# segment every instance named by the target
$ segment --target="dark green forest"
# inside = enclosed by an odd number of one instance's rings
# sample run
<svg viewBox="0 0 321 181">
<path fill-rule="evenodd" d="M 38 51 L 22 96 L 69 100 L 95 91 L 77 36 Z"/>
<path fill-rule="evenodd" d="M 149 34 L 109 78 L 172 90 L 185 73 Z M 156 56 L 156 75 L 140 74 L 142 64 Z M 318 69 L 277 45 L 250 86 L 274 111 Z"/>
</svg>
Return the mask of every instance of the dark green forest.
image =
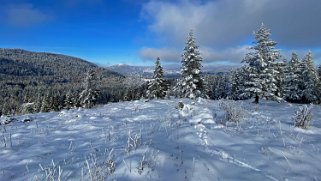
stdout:
<svg viewBox="0 0 321 181">
<path fill-rule="evenodd" d="M 16 114 L 32 112 L 59 110 L 66 107 L 66 96 L 73 97 L 73 104 L 67 106 L 76 106 L 79 93 L 84 89 L 83 82 L 88 71 L 93 71 L 97 80 L 96 88 L 99 92 L 97 100 L 97 103 L 106 103 L 112 101 L 118 101 L 123 98 L 126 92 L 124 84 L 125 77 L 119 74 L 98 66 L 87 61 L 81 59 L 63 55 L 47 53 L 39 53 L 27 51 L 19 49 L 0 49 L 0 114 Z"/>
</svg>

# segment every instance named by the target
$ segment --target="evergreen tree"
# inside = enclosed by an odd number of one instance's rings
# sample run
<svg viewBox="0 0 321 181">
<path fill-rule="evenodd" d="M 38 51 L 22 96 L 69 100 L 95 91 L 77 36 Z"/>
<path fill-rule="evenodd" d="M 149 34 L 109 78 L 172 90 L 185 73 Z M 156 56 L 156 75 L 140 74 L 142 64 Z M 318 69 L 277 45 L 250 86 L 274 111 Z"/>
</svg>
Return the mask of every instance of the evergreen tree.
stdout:
<svg viewBox="0 0 321 181">
<path fill-rule="evenodd" d="M 317 88 L 318 98 L 318 102 L 320 105 L 321 101 L 321 65 L 319 65 L 317 72 L 318 70 L 318 81 Z"/>
<path fill-rule="evenodd" d="M 48 112 L 52 110 L 52 96 L 50 92 L 48 91 L 44 96 L 42 102 L 40 110 L 40 112 Z"/>
<path fill-rule="evenodd" d="M 287 70 L 287 62 L 284 60 L 285 61 L 275 62 L 274 65 L 276 72 L 275 78 L 276 82 L 277 90 L 275 94 L 277 96 L 281 98 L 283 98 L 285 93 L 285 81 Z"/>
<path fill-rule="evenodd" d="M 305 102 L 316 102 L 318 99 L 318 77 L 316 69 L 315 69 L 311 52 L 308 52 L 303 59 L 302 64 L 303 62 L 303 73 L 302 71 L 304 87 L 303 92 L 303 98 Z"/>
<path fill-rule="evenodd" d="M 63 103 L 64 96 L 61 96 L 59 92 L 55 92 L 52 97 L 52 110 L 57 111 L 58 111 L 63 108 L 63 107 L 64 101 Z"/>
<path fill-rule="evenodd" d="M 176 94 L 180 97 L 189 98 L 193 99 L 197 97 L 207 97 L 203 79 L 202 78 L 200 74 L 201 74 L 201 66 L 202 58 L 198 49 L 198 47 L 195 42 L 195 41 L 192 30 L 189 34 L 183 54 L 181 64 L 182 62 L 181 73 L 181 78 L 178 82 L 175 89 Z"/>
<path fill-rule="evenodd" d="M 230 98 L 232 93 L 232 78 L 230 74 L 229 73 L 225 73 L 225 74 L 215 76 L 215 80 L 214 84 L 212 88 L 212 94 L 214 94 L 210 97 L 213 97 L 215 99 L 221 99 Z"/>
<path fill-rule="evenodd" d="M 40 112 L 41 110 L 42 103 L 41 94 L 39 93 L 38 92 L 37 97 L 35 101 L 34 108 L 34 112 Z"/>
<path fill-rule="evenodd" d="M 85 108 L 92 108 L 96 103 L 98 95 L 98 91 L 96 89 L 96 76 L 94 71 L 91 70 L 87 72 L 84 83 L 84 90 L 80 93 L 79 97 L 81 106 Z"/>
<path fill-rule="evenodd" d="M 160 58 L 157 58 L 156 62 L 155 63 L 155 68 L 153 78 L 154 79 L 150 81 L 148 85 L 147 96 L 150 99 L 156 98 L 160 98 L 163 99 L 166 95 L 167 89 L 167 85 L 163 77 L 163 69 L 160 63 Z"/>
<path fill-rule="evenodd" d="M 279 51 L 275 49 L 276 42 L 269 39 L 270 34 L 269 30 L 262 24 L 258 31 L 255 34 L 255 45 L 249 49 L 253 50 L 247 54 L 243 61 L 247 64 L 246 72 L 248 73 L 248 79 L 245 83 L 245 91 L 244 95 L 247 95 L 251 97 L 255 97 L 255 103 L 259 103 L 259 99 L 263 97 L 270 99 L 278 99 L 280 98 L 276 95 L 278 90 L 276 76 L 279 72 L 275 69 L 276 65 L 275 66 L 276 61 L 281 58 Z"/>
<path fill-rule="evenodd" d="M 231 89 L 232 98 L 236 100 L 245 99 L 249 97 L 246 97 L 244 93 L 245 87 L 245 81 L 248 80 L 248 75 L 246 71 L 247 68 L 244 66 L 240 68 L 239 68 L 232 72 L 232 91 Z"/>
<path fill-rule="evenodd" d="M 285 78 L 285 82 L 284 99 L 291 102 L 300 102 L 302 101 L 303 93 L 303 85 L 302 72 L 303 70 L 301 62 L 300 62 L 297 54 L 296 53 L 292 53 L 292 55 L 291 59 L 287 64 Z"/>
<path fill-rule="evenodd" d="M 69 90 L 66 95 L 64 103 L 64 108 L 69 109 L 73 107 L 74 107 L 74 103 L 72 91 L 70 90 Z"/>
</svg>

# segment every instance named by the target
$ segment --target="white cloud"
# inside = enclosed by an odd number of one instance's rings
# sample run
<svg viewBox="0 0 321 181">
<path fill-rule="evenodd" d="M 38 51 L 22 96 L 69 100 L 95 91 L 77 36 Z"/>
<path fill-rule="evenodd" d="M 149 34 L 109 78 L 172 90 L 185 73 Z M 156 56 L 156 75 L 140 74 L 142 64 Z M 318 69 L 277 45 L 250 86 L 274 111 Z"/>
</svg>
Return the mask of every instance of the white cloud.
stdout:
<svg viewBox="0 0 321 181">
<path fill-rule="evenodd" d="M 21 5 L 8 6 L 5 11 L 6 20 L 8 24 L 15 26 L 22 27 L 26 27 L 38 24 L 50 19 L 50 16 L 49 16 L 43 12 L 41 10 L 37 9 L 30 4 L 19 4 Z"/>
<path fill-rule="evenodd" d="M 161 1 L 151 1 L 145 4 L 141 15 L 149 22 L 149 29 L 156 34 L 164 46 L 177 46 L 183 43 L 189 29 L 193 29 L 200 44 L 203 45 L 217 48 L 228 47 L 234 47 L 244 43 L 250 36 L 252 39 L 252 32 L 257 29 L 263 21 L 272 31 L 273 38 L 283 46 L 295 48 L 296 47 L 304 48 L 321 46 L 321 24 L 317 22 L 321 19 L 321 0 L 258 0 L 227 0 L 205 1 L 181 0 L 177 2 Z"/>
<path fill-rule="evenodd" d="M 226 62 L 234 64 L 239 64 L 248 51 L 247 46 L 254 40 L 253 33 L 260 25 L 263 22 L 271 29 L 272 39 L 278 42 L 277 48 L 285 48 L 281 52 L 288 60 L 293 51 L 298 52 L 301 57 L 310 49 L 313 53 L 316 64 L 321 64 L 321 24 L 317 22 L 321 19 L 321 1 L 319 0 L 250 0 L 217 0 L 213 1 L 193 0 L 163 1 L 155 1 L 151 0 L 143 6 L 142 16 L 148 23 L 149 32 L 154 33 L 157 46 L 167 48 L 144 48 L 140 50 L 140 57 L 145 60 L 154 60 L 156 56 L 163 56 L 166 61 L 180 61 L 180 57 L 188 32 L 192 29 L 195 35 L 197 44 L 200 45 L 200 50 L 205 62 Z"/>
</svg>

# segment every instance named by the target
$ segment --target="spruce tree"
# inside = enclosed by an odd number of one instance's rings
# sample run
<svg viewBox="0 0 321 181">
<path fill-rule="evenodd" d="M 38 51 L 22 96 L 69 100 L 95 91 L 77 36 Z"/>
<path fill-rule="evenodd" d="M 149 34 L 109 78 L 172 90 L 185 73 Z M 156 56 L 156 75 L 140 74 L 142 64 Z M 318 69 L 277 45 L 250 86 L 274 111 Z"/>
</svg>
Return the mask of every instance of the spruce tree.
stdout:
<svg viewBox="0 0 321 181">
<path fill-rule="evenodd" d="M 251 97 L 255 97 L 255 103 L 259 103 L 259 99 L 264 97 L 265 98 L 277 100 L 281 98 L 276 95 L 278 90 L 276 77 L 279 72 L 276 69 L 276 64 L 275 66 L 276 61 L 280 59 L 280 55 L 279 51 L 275 49 L 277 43 L 269 38 L 270 36 L 270 31 L 262 24 L 258 31 L 255 34 L 255 45 L 251 49 L 251 53 L 250 51 L 242 61 L 247 64 L 246 70 L 249 76 L 247 81 L 245 83 L 245 93 Z"/>
<path fill-rule="evenodd" d="M 48 112 L 52 110 L 52 94 L 48 91 L 44 96 L 42 100 L 40 111 L 41 112 Z"/>
<path fill-rule="evenodd" d="M 163 76 L 163 69 L 160 63 L 160 58 L 158 57 L 155 63 L 155 68 L 153 76 L 153 80 L 150 81 L 148 85 L 147 96 L 150 99 L 156 98 L 160 98 L 163 99 L 166 95 L 167 90 L 167 86 Z"/>
<path fill-rule="evenodd" d="M 308 52 L 303 59 L 302 64 L 303 62 L 303 73 L 302 71 L 304 87 L 303 92 L 303 98 L 305 102 L 310 102 L 308 103 L 315 102 L 318 100 L 318 77 L 316 69 L 315 69 L 311 52 Z"/>
<path fill-rule="evenodd" d="M 318 95 L 318 102 L 320 105 L 321 101 L 321 65 L 319 65 L 317 72 L 318 70 L 318 80 L 317 89 L 318 93 L 317 91 Z"/>
<path fill-rule="evenodd" d="M 217 75 L 215 76 L 215 80 L 212 92 L 214 99 L 223 99 L 230 98 L 232 94 L 232 89 L 233 87 L 232 82 L 232 78 L 230 74 L 229 73 L 225 73 L 227 74 Z"/>
<path fill-rule="evenodd" d="M 277 96 L 281 98 L 283 98 L 285 93 L 285 80 L 287 69 L 287 63 L 284 59 L 283 61 L 275 62 L 274 65 L 276 72 L 275 78 L 276 82 L 277 90 L 275 94 Z"/>
<path fill-rule="evenodd" d="M 247 75 L 248 77 L 246 70 L 247 68 L 244 66 L 237 69 L 232 72 L 232 98 L 236 100 L 249 98 L 244 94 L 245 86 L 245 81 L 248 80 Z"/>
<path fill-rule="evenodd" d="M 91 108 L 96 104 L 98 95 L 98 91 L 96 89 L 96 76 L 94 71 L 91 70 L 87 72 L 86 75 L 84 83 L 84 90 L 80 93 L 79 97 L 81 106 L 85 108 Z"/>
<path fill-rule="evenodd" d="M 292 53 L 292 55 L 291 59 L 287 64 L 285 78 L 285 82 L 284 99 L 291 102 L 300 102 L 302 101 L 303 93 L 303 85 L 302 72 L 303 70 L 302 65 L 296 53 Z"/>
<path fill-rule="evenodd" d="M 186 45 L 184 49 L 184 52 L 182 56 L 182 62 L 181 60 L 182 65 L 181 70 L 181 78 L 178 82 L 175 89 L 176 94 L 180 97 L 193 99 L 197 97 L 207 97 L 203 79 L 201 76 L 201 66 L 202 58 L 198 49 L 199 47 L 196 45 L 194 35 L 193 37 L 193 33 L 191 30 L 187 39 Z"/>
<path fill-rule="evenodd" d="M 73 95 L 71 90 L 69 90 L 66 95 L 65 98 L 64 104 L 64 108 L 69 109 L 73 107 L 74 106 Z"/>
</svg>

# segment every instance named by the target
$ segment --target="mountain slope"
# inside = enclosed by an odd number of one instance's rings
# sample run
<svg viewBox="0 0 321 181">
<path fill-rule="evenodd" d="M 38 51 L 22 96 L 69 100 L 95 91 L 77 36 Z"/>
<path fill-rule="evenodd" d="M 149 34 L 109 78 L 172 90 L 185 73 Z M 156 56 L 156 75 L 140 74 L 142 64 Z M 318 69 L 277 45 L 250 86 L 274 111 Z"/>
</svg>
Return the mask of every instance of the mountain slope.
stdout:
<svg viewBox="0 0 321 181">
<path fill-rule="evenodd" d="M 34 103 L 36 106 L 30 111 L 40 111 L 40 108 L 47 104 L 53 104 L 59 98 L 59 105 L 55 108 L 63 107 L 63 101 L 68 93 L 73 94 L 76 100 L 78 94 L 82 91 L 85 74 L 89 70 L 94 70 L 96 73 L 96 88 L 101 91 L 101 97 L 98 101 L 98 103 L 106 102 L 117 93 L 114 92 L 121 87 L 121 80 L 125 77 L 117 73 L 116 73 L 105 68 L 101 68 L 94 64 L 78 58 L 63 55 L 48 53 L 40 53 L 27 51 L 19 49 L 0 49 L 0 115 L 5 114 L 19 114 L 24 109 L 23 107 L 24 103 Z"/>
<path fill-rule="evenodd" d="M 1 78 L 5 79 L 6 77 L 23 79 L 30 79 L 49 80 L 49 82 L 68 82 L 81 81 L 85 72 L 92 69 L 100 73 L 105 77 L 116 76 L 121 76 L 121 75 L 112 71 L 99 67 L 96 65 L 87 61 L 77 58 L 69 56 L 57 54 L 32 52 L 24 50 L 18 49 L 0 49 L 0 74 Z"/>
</svg>

